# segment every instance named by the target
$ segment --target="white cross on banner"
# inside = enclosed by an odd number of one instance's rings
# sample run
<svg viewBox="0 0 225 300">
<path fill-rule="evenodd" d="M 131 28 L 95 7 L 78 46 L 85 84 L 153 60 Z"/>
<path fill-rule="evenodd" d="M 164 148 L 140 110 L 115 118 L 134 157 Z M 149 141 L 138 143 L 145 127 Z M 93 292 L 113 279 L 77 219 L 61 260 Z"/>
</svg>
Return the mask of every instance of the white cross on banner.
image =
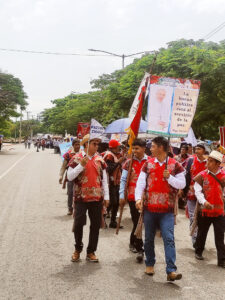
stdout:
<svg viewBox="0 0 225 300">
<path fill-rule="evenodd" d="M 95 119 L 91 119 L 90 134 L 90 139 L 92 139 L 99 138 L 105 131 L 104 127 L 97 121 Z"/>
</svg>

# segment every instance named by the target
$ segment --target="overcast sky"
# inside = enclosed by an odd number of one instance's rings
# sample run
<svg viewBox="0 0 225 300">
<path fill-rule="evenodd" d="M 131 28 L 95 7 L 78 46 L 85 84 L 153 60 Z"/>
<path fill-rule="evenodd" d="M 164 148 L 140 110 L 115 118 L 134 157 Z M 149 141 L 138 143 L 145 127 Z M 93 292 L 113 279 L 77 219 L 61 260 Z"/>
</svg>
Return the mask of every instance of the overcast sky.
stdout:
<svg viewBox="0 0 225 300">
<path fill-rule="evenodd" d="M 89 48 L 99 49 L 121 54 L 129 54 L 141 51 L 155 50 L 161 47 L 165 47 L 167 42 L 182 38 L 198 40 L 225 21 L 225 0 L 81 0 L 0 0 L 0 48 L 73 53 L 88 53 Z M 29 105 L 28 109 L 34 116 L 45 108 L 52 106 L 50 100 L 63 97 L 73 92 L 86 92 L 90 90 L 90 80 L 96 78 L 103 73 L 110 73 L 117 69 L 121 68 L 121 59 L 114 57 L 102 57 L 62 56 L 9 52 L 0 51 L 0 70 L 9 72 L 22 80 L 24 89 L 28 96 Z M 225 27 L 219 32 L 209 39 L 216 42 L 225 39 Z M 132 62 L 131 57 L 125 61 L 126 65 Z"/>
</svg>

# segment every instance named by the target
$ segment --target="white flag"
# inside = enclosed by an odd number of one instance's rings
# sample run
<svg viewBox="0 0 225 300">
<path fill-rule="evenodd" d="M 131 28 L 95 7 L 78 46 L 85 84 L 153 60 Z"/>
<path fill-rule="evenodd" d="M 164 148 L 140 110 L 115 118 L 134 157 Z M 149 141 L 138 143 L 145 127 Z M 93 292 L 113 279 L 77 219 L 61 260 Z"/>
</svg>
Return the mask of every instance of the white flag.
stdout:
<svg viewBox="0 0 225 300">
<path fill-rule="evenodd" d="M 105 130 L 103 126 L 98 122 L 94 119 L 91 119 L 90 134 L 90 139 L 98 138 L 103 134 Z"/>
<path fill-rule="evenodd" d="M 131 119 L 133 119 L 136 114 L 138 107 L 139 103 L 139 99 L 138 99 L 141 92 L 142 87 L 146 85 L 145 84 L 147 77 L 151 76 L 150 75 L 149 73 L 145 73 L 145 74 L 142 80 L 137 93 L 134 100 L 129 113 L 128 117 Z"/>
</svg>

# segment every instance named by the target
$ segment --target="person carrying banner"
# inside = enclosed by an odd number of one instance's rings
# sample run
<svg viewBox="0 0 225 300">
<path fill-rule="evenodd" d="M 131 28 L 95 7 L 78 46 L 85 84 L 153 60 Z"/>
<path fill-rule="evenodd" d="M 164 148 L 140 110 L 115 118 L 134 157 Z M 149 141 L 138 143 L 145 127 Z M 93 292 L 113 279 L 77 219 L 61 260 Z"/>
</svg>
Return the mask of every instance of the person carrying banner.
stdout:
<svg viewBox="0 0 225 300">
<path fill-rule="evenodd" d="M 161 232 L 164 244 L 166 263 L 167 280 L 170 281 L 178 280 L 182 278 L 182 274 L 176 272 L 177 268 L 175 264 L 176 258 L 176 254 L 174 236 L 174 224 L 175 220 L 174 213 L 175 203 L 178 189 L 183 189 L 185 186 L 185 175 L 184 168 L 174 159 L 167 156 L 167 152 L 169 147 L 167 138 L 162 137 L 157 137 L 152 140 L 151 150 L 153 157 L 149 159 L 143 166 L 136 185 L 135 194 L 136 206 L 138 210 L 142 210 L 143 205 L 144 212 L 145 240 L 144 245 L 146 269 L 145 274 L 150 275 L 154 274 L 155 257 L 154 242 L 156 231 L 159 228 Z M 144 192 L 144 203 L 142 203 L 142 198 Z"/>
<path fill-rule="evenodd" d="M 72 146 L 63 156 L 64 160 L 61 167 L 60 171 L 59 184 L 62 184 L 63 182 L 63 177 L 68 167 L 69 162 L 74 155 L 79 152 L 80 148 L 80 140 L 76 138 L 72 142 Z M 67 203 L 68 207 L 68 211 L 67 215 L 72 215 L 73 211 L 73 206 L 72 208 L 73 200 L 73 181 L 70 181 L 67 179 L 67 175 L 65 175 L 64 181 L 65 185 L 67 181 L 67 191 L 68 199 Z"/>
<path fill-rule="evenodd" d="M 225 268 L 225 255 L 224 232 L 224 202 L 223 191 L 225 187 L 225 171 L 221 169 L 220 165 L 222 161 L 223 155 L 217 151 L 212 151 L 208 158 L 207 166 L 207 170 L 203 171 L 194 178 L 194 188 L 198 203 L 202 206 L 202 208 L 197 216 L 198 232 L 196 241 L 195 254 L 196 259 L 203 260 L 204 258 L 202 254 L 204 250 L 207 234 L 211 224 L 213 224 L 214 230 L 215 239 L 215 243 L 217 251 L 217 262 L 219 267 Z"/>
<path fill-rule="evenodd" d="M 116 140 L 110 140 L 109 145 L 109 150 L 105 152 L 104 159 L 107 165 L 107 170 L 109 181 L 109 189 L 110 201 L 109 208 L 111 211 L 111 220 L 109 226 L 111 228 L 116 228 L 117 226 L 116 218 L 118 210 L 119 204 L 119 191 L 121 175 L 122 168 L 122 164 L 126 158 L 121 155 L 120 150 L 120 143 Z"/>
<path fill-rule="evenodd" d="M 184 190 L 179 193 L 179 195 L 181 195 L 187 199 L 187 208 L 186 206 L 188 216 L 190 221 L 190 228 L 192 228 L 192 226 L 194 218 L 194 213 L 196 205 L 196 198 L 194 188 L 194 177 L 202 171 L 206 169 L 206 165 L 207 161 L 204 155 L 205 153 L 205 148 L 204 144 L 200 143 L 196 145 L 195 151 L 195 155 L 194 155 L 188 159 L 186 167 L 186 186 Z M 196 240 L 197 234 L 197 227 L 196 229 L 193 233 L 192 238 L 192 243 L 194 249 L 195 247 Z"/>
<path fill-rule="evenodd" d="M 137 253 L 136 261 L 139 263 L 143 261 L 143 243 L 142 239 L 138 239 L 134 234 L 137 226 L 140 215 L 135 205 L 135 190 L 137 181 L 142 167 L 149 157 L 145 154 L 146 144 L 145 140 L 141 139 L 136 139 L 133 143 L 133 159 L 127 159 L 123 166 L 123 168 L 120 186 L 120 192 L 119 190 L 120 198 L 120 205 L 124 206 L 127 198 L 128 202 L 132 221 L 133 225 L 132 231 L 130 235 L 130 242 L 129 247 L 131 252 Z M 132 162 L 131 173 L 128 179 L 128 172 Z M 124 189 L 127 187 L 127 190 Z"/>
<path fill-rule="evenodd" d="M 72 256 L 72 262 L 78 262 L 80 259 L 80 254 L 83 249 L 83 226 L 86 225 L 86 214 L 87 210 L 90 220 L 89 242 L 87 248 L 87 254 L 86 259 L 91 262 L 98 262 L 98 259 L 95 254 L 97 247 L 99 236 L 99 232 L 102 219 L 102 213 L 103 199 L 106 207 L 108 206 L 109 198 L 109 194 L 106 170 L 106 164 L 101 156 L 97 152 L 99 144 L 101 140 L 98 138 L 91 139 L 89 134 L 82 139 L 81 145 L 84 147 L 84 150 L 74 156 L 70 161 L 67 175 L 69 180 L 74 182 L 75 217 L 74 224 L 75 250 Z"/>
</svg>

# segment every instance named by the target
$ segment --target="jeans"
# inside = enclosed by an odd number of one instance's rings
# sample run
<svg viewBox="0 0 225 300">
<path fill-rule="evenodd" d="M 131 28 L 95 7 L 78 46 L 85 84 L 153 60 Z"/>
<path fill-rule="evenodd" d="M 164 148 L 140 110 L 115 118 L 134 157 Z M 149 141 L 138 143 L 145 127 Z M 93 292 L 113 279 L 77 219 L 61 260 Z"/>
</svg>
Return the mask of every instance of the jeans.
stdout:
<svg viewBox="0 0 225 300">
<path fill-rule="evenodd" d="M 200 213 L 198 216 L 198 233 L 196 241 L 196 247 L 195 252 L 200 255 L 201 255 L 204 249 L 208 231 L 212 223 L 214 228 L 214 233 L 215 243 L 217 251 L 217 255 L 218 263 L 225 261 L 225 254 L 224 233 L 224 223 L 225 217 L 221 215 L 222 216 L 214 217 L 208 217 L 204 216 L 204 218 Z"/>
<path fill-rule="evenodd" d="M 130 211 L 133 224 L 132 233 L 131 231 L 130 240 L 130 245 L 133 245 L 138 252 L 144 251 L 143 250 L 143 243 L 142 239 L 138 239 L 134 234 L 135 231 L 137 226 L 140 214 L 137 209 L 134 201 L 129 201 L 128 204 L 129 202 Z"/>
<path fill-rule="evenodd" d="M 187 200 L 187 204 L 188 212 L 190 223 L 190 229 L 191 229 L 194 219 L 194 213 L 196 205 L 196 201 L 192 200 Z M 192 239 L 192 244 L 194 245 L 196 243 L 197 233 L 197 228 L 196 228 L 193 234 Z"/>
<path fill-rule="evenodd" d="M 97 249 L 98 240 L 99 236 L 99 231 L 101 226 L 102 212 L 102 202 L 94 201 L 92 202 L 76 202 L 75 207 L 75 227 L 74 231 L 75 243 L 75 249 L 80 252 L 82 251 L 83 247 L 82 238 L 83 240 L 83 226 L 86 225 L 86 213 L 88 210 L 88 214 L 90 219 L 90 223 L 89 242 L 87 249 L 87 254 L 94 253 Z"/>
<path fill-rule="evenodd" d="M 155 256 L 155 249 L 154 242 L 156 231 L 159 227 L 160 228 L 164 244 L 165 257 L 166 261 L 166 273 L 174 272 L 178 269 L 175 264 L 176 258 L 176 254 L 174 238 L 174 213 L 153 213 L 146 210 L 145 209 L 144 213 L 145 239 L 144 248 L 146 258 L 145 262 L 147 266 L 154 266 L 156 261 Z"/>
<path fill-rule="evenodd" d="M 68 181 L 67 184 L 67 191 L 68 199 L 67 203 L 68 205 L 68 210 L 71 211 L 73 210 L 72 203 L 73 205 L 73 190 L 74 182 L 72 181 Z"/>
</svg>

